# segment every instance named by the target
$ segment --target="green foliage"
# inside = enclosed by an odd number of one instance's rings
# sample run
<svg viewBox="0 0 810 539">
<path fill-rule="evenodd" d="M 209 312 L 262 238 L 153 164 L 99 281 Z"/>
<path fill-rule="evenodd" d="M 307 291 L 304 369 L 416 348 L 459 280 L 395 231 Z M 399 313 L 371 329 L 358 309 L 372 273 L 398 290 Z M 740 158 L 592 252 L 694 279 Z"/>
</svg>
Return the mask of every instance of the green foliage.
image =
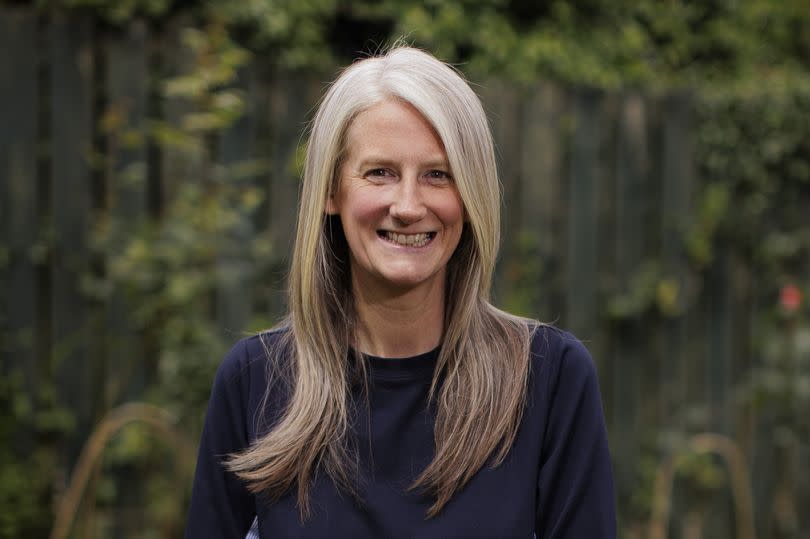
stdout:
<svg viewBox="0 0 810 539">
<path fill-rule="evenodd" d="M 168 0 L 39 0 L 35 3 L 45 10 L 60 7 L 92 12 L 105 20 L 119 25 L 135 16 L 159 19 L 183 10 L 203 21 L 218 21 L 240 36 L 240 41 L 263 56 L 267 62 L 288 67 L 321 69 L 344 63 L 400 37 L 428 49 L 449 61 L 463 64 L 468 76 L 497 75 L 524 82 L 543 77 L 575 84 L 606 88 L 639 87 L 666 89 L 675 86 L 703 86 L 784 73 L 800 73 L 810 67 L 810 9 L 807 2 L 760 0 L 690 2 L 609 0 L 528 2 L 516 0 L 356 0 L 348 3 L 331 0 L 194 0 L 181 3 Z"/>
<path fill-rule="evenodd" d="M 188 439 L 197 439 L 215 369 L 235 336 L 225 334 L 217 317 L 218 291 L 224 286 L 249 282 L 267 268 L 272 251 L 266 238 L 252 234 L 253 216 L 264 198 L 254 179 L 267 168 L 263 162 L 249 160 L 223 165 L 216 152 L 220 141 L 244 112 L 244 98 L 235 81 L 251 55 L 232 41 L 221 25 L 212 24 L 202 29 L 188 28 L 183 32 L 183 42 L 191 59 L 188 70 L 160 83 L 162 99 L 186 111 L 175 125 L 153 118 L 140 129 L 132 128 L 118 103 L 112 103 L 100 122 L 110 146 L 138 149 L 152 143 L 163 155 L 196 171 L 194 178 L 165 178 L 167 184 L 176 186 L 164 202 L 159 214 L 130 210 L 128 194 L 145 183 L 146 163 L 107 162 L 113 188 L 110 206 L 96 217 L 91 242 L 92 258 L 102 261 L 102 271 L 88 271 L 83 280 L 84 293 L 112 315 L 107 339 L 111 349 L 116 350 L 116 368 L 107 381 L 109 402 L 116 403 L 134 389 L 139 399 L 152 401 L 174 414 Z M 106 454 L 99 479 L 84 498 L 84 503 L 94 505 L 102 513 L 92 519 L 103 528 L 114 528 L 104 511 L 116 511 L 121 501 L 133 495 L 149 500 L 141 535 L 160 537 L 168 530 L 181 530 L 184 489 L 179 491 L 177 478 L 167 474 L 167 450 L 144 428 L 128 427 L 114 439 Z M 140 478 L 136 485 L 120 486 L 131 476 Z M 81 531 L 91 524 L 79 521 L 76 526 Z M 132 374 L 142 387 L 130 386 Z M 185 488 L 188 478 L 182 477 L 179 482 Z"/>
<path fill-rule="evenodd" d="M 185 44 L 194 57 L 194 69 L 166 81 L 163 88 L 165 99 L 185 102 L 189 108 L 177 126 L 153 119 L 138 139 L 152 141 L 173 159 L 193 164 L 200 172 L 197 181 L 181 181 L 159 218 L 143 214 L 134 221 L 121 212 L 112 212 L 99 222 L 95 232 L 94 248 L 106 261 L 106 274 L 89 279 L 89 289 L 104 295 L 113 294 L 127 306 L 130 328 L 144 337 L 158 354 L 156 386 L 152 388 L 154 397 L 184 420 L 191 418 L 198 425 L 200 410 L 204 408 L 214 370 L 231 339 L 223 335 L 215 316 L 217 288 L 243 278 L 226 260 L 237 259 L 248 260 L 253 272 L 261 272 L 269 263 L 271 250 L 267 240 L 260 236 L 243 241 L 252 226 L 252 216 L 264 197 L 252 179 L 265 168 L 261 161 L 244 161 L 225 166 L 218 163 L 211 143 L 244 113 L 243 95 L 233 86 L 239 71 L 251 55 L 231 41 L 221 26 L 213 25 L 204 30 L 189 28 L 183 34 Z M 120 132 L 108 132 L 109 137 L 121 136 L 127 126 L 120 126 Z"/>
<path fill-rule="evenodd" d="M 113 24 L 122 24 L 139 15 L 152 18 L 166 15 L 174 2 L 170 0 L 35 0 L 33 3 L 43 10 L 58 8 L 72 9 L 89 12 Z"/>
<path fill-rule="evenodd" d="M 289 68 L 315 67 L 320 68 L 333 65 L 330 50 L 328 25 L 334 18 L 338 9 L 338 2 L 334 0 L 209 0 L 202 3 L 216 20 L 226 21 L 228 25 L 236 28 L 252 48 L 262 51 L 272 51 L 272 56 L 269 60 Z"/>
<path fill-rule="evenodd" d="M 533 80 L 540 76 L 582 85 L 610 88 L 633 86 L 667 88 L 676 85 L 704 86 L 712 82 L 728 82 L 760 72 L 806 68 L 810 43 L 798 30 L 810 23 L 810 10 L 806 3 L 751 0 L 740 2 L 716 1 L 695 3 L 647 1 L 599 1 L 577 2 L 561 0 L 535 3 L 501 0 L 447 2 L 438 0 L 426 2 L 388 0 L 383 2 L 360 2 L 351 4 L 354 17 L 395 22 L 393 35 L 402 35 L 452 61 L 465 63 L 465 72 L 472 74 L 501 74 L 515 80 Z"/>
<path fill-rule="evenodd" d="M 640 317 L 651 314 L 656 314 L 666 318 L 671 318 L 683 314 L 683 307 L 679 297 L 681 293 L 677 279 L 671 275 L 667 275 L 657 261 L 650 260 L 639 266 L 629 281 L 634 283 L 628 290 L 614 294 L 608 301 L 606 313 L 609 319 L 617 321 Z"/>
<path fill-rule="evenodd" d="M 71 413 L 55 404 L 53 386 L 44 382 L 34 394 L 25 388 L 22 374 L 16 370 L 8 376 L 0 377 L 0 409 L 4 410 L 0 426 L 0 538 L 43 537 L 49 529 L 52 517 L 48 501 L 52 495 L 54 478 L 58 476 L 61 465 L 54 442 L 64 437 L 74 427 Z"/>
<path fill-rule="evenodd" d="M 537 284 L 551 277 L 550 273 L 544 264 L 545 257 L 538 246 L 534 235 L 529 233 L 522 233 L 515 243 L 516 254 L 508 259 L 513 263 L 508 263 L 504 269 L 506 274 L 503 280 L 509 283 L 509 292 L 502 300 L 508 311 L 522 316 L 533 317 L 541 298 L 542 288 Z"/>
<path fill-rule="evenodd" d="M 700 199 L 696 217 L 686 238 L 686 245 L 687 251 L 696 266 L 700 268 L 708 267 L 713 260 L 713 247 L 712 243 L 717 233 L 720 224 L 729 213 L 730 195 L 728 186 L 721 183 L 712 183 L 705 186 Z"/>
<path fill-rule="evenodd" d="M 810 405 L 810 324 L 807 319 L 806 308 L 796 313 L 777 315 L 770 311 L 771 322 L 762 325 L 762 362 L 754 368 L 749 379 L 738 390 L 738 399 L 742 402 L 752 404 L 755 410 L 767 420 L 767 426 L 776 447 L 790 448 L 798 444 L 806 445 L 810 435 L 810 419 L 805 412 Z"/>
<path fill-rule="evenodd" d="M 679 475 L 687 477 L 694 485 L 691 489 L 699 489 L 707 491 L 711 493 L 727 485 L 726 474 L 718 464 L 713 456 L 705 454 L 686 454 L 679 456 L 676 460 L 676 468 Z"/>
<path fill-rule="evenodd" d="M 700 172 L 706 183 L 701 197 L 700 214 L 691 241 L 693 255 L 701 264 L 711 260 L 711 247 L 706 240 L 707 236 L 732 248 L 766 274 L 776 286 L 783 270 L 797 269 L 810 253 L 810 225 L 806 218 L 806 206 L 810 190 L 810 127 L 807 120 L 810 115 L 810 79 L 786 80 L 775 76 L 770 85 L 744 85 L 731 91 L 709 96 L 700 102 L 698 113 L 700 125 L 696 147 Z"/>
<path fill-rule="evenodd" d="M 110 515 L 120 515 L 120 500 L 124 499 L 135 504 L 142 521 L 139 525 L 141 536 L 165 537 L 177 535 L 183 529 L 185 513 L 183 495 L 189 478 L 185 475 L 177 464 L 178 457 L 187 459 L 187 455 L 178 456 L 166 443 L 145 425 L 134 423 L 122 429 L 111 442 L 100 465 L 100 473 L 94 499 L 85 499 L 86 504 L 95 504 L 102 516 L 100 521 L 104 526 L 108 509 Z M 137 484 L 127 481 L 128 477 L 139 477 Z M 112 528 L 113 522 L 108 522 L 105 527 Z M 132 493 L 138 493 L 133 501 Z"/>
</svg>

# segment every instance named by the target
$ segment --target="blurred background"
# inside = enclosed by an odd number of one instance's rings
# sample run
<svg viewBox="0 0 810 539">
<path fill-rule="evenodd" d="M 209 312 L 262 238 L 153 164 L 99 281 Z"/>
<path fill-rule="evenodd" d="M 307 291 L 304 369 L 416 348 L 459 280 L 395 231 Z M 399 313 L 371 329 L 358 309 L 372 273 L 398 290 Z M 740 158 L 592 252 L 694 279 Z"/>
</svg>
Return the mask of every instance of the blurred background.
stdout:
<svg viewBox="0 0 810 539">
<path fill-rule="evenodd" d="M 810 246 L 810 4 L 802 0 L 105 0 L 0 1 L 0 534 L 0 538 L 181 538 L 200 428 L 215 368 L 228 348 L 241 337 L 272 325 L 284 311 L 284 281 L 295 216 L 304 131 L 320 95 L 341 66 L 401 37 L 462 68 L 485 104 L 495 135 L 504 194 L 503 243 L 495 287 L 498 306 L 570 329 L 586 342 L 598 365 L 615 467 L 621 538 L 802 538 L 810 536 Z"/>
</svg>

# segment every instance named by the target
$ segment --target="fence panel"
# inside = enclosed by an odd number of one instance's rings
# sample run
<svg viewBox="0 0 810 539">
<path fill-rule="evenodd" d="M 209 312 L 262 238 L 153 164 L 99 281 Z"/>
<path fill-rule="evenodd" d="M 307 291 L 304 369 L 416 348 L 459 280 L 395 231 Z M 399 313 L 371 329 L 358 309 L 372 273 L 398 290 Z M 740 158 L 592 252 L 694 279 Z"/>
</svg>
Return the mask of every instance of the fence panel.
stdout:
<svg viewBox="0 0 810 539">
<path fill-rule="evenodd" d="M 561 202 L 564 139 L 561 125 L 565 110 L 564 93 L 555 84 L 543 82 L 536 87 L 526 97 L 521 122 L 522 149 L 520 161 L 521 190 L 510 213 L 519 215 L 520 223 L 518 239 L 522 247 L 518 252 L 521 280 L 527 282 L 526 313 L 545 321 L 555 320 L 560 314 L 561 302 L 558 298 L 562 285 L 559 281 L 558 265 L 561 255 L 558 243 L 560 237 L 565 237 L 564 206 Z"/>
<path fill-rule="evenodd" d="M 641 284 L 639 280 L 639 270 L 644 262 L 643 229 L 644 186 L 648 180 L 650 155 L 647 134 L 647 104 L 638 94 L 630 94 L 620 101 L 615 149 L 615 231 L 612 245 L 615 259 L 615 292 L 630 299 Z M 633 305 L 623 306 L 606 306 L 615 310 L 608 370 L 602 377 L 609 382 L 605 386 L 610 397 L 607 401 L 609 414 L 611 441 L 617 460 L 617 483 L 623 485 L 630 484 L 635 465 L 634 458 L 639 452 L 639 435 L 643 430 L 639 412 L 645 396 L 643 389 L 645 365 L 650 359 L 645 352 L 640 330 L 643 314 L 632 311 Z"/>
<path fill-rule="evenodd" d="M 45 253 L 37 247 L 42 245 L 42 232 L 40 228 L 40 205 L 37 177 L 37 144 L 39 111 L 38 102 L 39 91 L 36 16 L 28 10 L 1 8 L 0 13 L 0 50 L 15 52 L 6 55 L 0 66 L 0 116 L 3 120 L 0 130 L 0 194 L 0 220 L 5 252 L 0 254 L 6 260 L 0 263 L 0 271 L 4 273 L 6 289 L 1 297 L 6 311 L 0 315 L 0 323 L 6 326 L 1 338 L 5 343 L 0 352 L 3 359 L 2 376 L 9 376 L 12 371 L 18 371 L 23 377 L 24 386 L 31 392 L 35 390 L 37 374 L 36 330 L 39 325 L 37 267 Z"/>
<path fill-rule="evenodd" d="M 599 158 L 602 130 L 600 110 L 602 95 L 596 92 L 584 90 L 574 97 L 574 129 L 568 173 L 568 197 L 567 202 L 568 224 L 568 253 L 565 273 L 567 278 L 566 285 L 567 302 L 564 318 L 565 325 L 581 338 L 591 342 L 597 323 L 597 276 L 595 272 L 599 264 L 598 255 L 598 217 L 599 199 L 601 195 Z"/>
<path fill-rule="evenodd" d="M 248 325 L 253 306 L 250 289 L 253 271 L 246 250 L 255 233 L 252 220 L 249 216 L 241 216 L 238 228 L 229 236 L 227 252 L 221 254 L 218 261 L 217 321 L 222 331 L 232 340 L 237 340 Z M 232 176 L 239 172 L 235 168 L 241 163 L 256 159 L 255 148 L 255 139 L 257 118 L 255 111 L 257 84 L 255 77 L 255 68 L 249 67 L 241 70 L 239 78 L 239 89 L 244 92 L 246 103 L 245 114 L 233 125 L 221 135 L 219 147 L 219 160 L 224 176 Z M 231 178 L 242 183 L 253 183 L 257 180 L 251 175 L 247 178 Z"/>
<path fill-rule="evenodd" d="M 284 313 L 286 302 L 284 283 L 288 255 L 292 248 L 294 235 L 295 217 L 299 191 L 298 166 L 302 165 L 302 155 L 299 150 L 305 139 L 302 133 L 311 118 L 309 114 L 323 86 L 315 81 L 298 75 L 286 76 L 281 72 L 270 73 L 271 83 L 267 99 L 270 122 L 270 134 L 271 148 L 269 153 L 270 165 L 267 188 L 268 229 L 275 266 L 270 276 L 270 311 L 276 315 Z"/>
<path fill-rule="evenodd" d="M 489 119 L 493 135 L 498 169 L 503 190 L 503 199 L 500 228 L 501 239 L 500 254 L 502 262 L 496 270 L 493 284 L 495 295 L 500 301 L 507 301 L 513 294 L 520 268 L 514 262 L 515 256 L 520 250 L 520 203 L 519 196 L 522 181 L 520 167 L 522 123 L 521 119 L 523 95 L 520 90 L 502 81 L 494 80 L 481 87 L 481 94 Z"/>
<path fill-rule="evenodd" d="M 81 285 L 81 275 L 87 268 L 87 237 L 91 213 L 89 157 L 92 145 L 92 81 L 93 77 L 92 32 L 89 19 L 54 14 L 49 27 L 50 49 L 49 59 L 51 92 L 50 138 L 52 212 L 54 233 L 52 276 L 53 359 L 56 363 L 60 392 L 64 403 L 74 410 L 76 418 L 76 430 L 68 449 L 69 462 L 74 462 L 81 443 L 90 431 L 92 420 L 92 388 L 89 369 L 88 340 L 89 313 Z"/>
</svg>

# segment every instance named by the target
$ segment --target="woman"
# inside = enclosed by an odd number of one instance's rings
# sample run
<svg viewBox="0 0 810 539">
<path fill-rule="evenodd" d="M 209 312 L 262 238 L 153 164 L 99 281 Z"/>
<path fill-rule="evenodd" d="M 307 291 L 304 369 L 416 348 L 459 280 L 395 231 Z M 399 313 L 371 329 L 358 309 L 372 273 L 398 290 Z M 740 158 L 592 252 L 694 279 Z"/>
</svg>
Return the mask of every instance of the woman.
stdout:
<svg viewBox="0 0 810 539">
<path fill-rule="evenodd" d="M 499 236 L 499 187 L 490 132 L 479 99 L 456 71 L 422 51 L 400 46 L 379 57 L 362 60 L 347 68 L 329 88 L 316 114 L 309 138 L 289 285 L 289 317 L 276 329 L 240 342 L 224 360 L 215 379 L 200 448 L 186 537 L 244 537 L 255 517 L 261 537 L 448 538 L 503 537 L 592 538 L 615 537 L 614 499 L 608 448 L 595 370 L 586 349 L 570 334 L 499 311 L 488 302 Z"/>
</svg>

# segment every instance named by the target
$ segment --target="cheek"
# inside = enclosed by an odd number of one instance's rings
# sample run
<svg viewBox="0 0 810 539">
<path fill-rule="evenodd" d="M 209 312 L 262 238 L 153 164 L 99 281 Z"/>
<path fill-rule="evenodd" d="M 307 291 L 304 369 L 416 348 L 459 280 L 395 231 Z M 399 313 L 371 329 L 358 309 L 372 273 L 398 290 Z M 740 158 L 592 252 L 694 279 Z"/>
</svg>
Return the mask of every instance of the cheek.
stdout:
<svg viewBox="0 0 810 539">
<path fill-rule="evenodd" d="M 446 226 L 451 227 L 461 227 L 465 219 L 465 213 L 463 205 L 459 196 L 454 194 L 442 198 L 435 206 L 435 212 Z"/>
<path fill-rule="evenodd" d="M 344 223 L 353 223 L 359 225 L 373 225 L 378 222 L 380 218 L 386 214 L 387 208 L 384 202 L 370 190 L 361 187 L 347 190 L 342 197 L 342 207 L 341 215 Z"/>
</svg>

